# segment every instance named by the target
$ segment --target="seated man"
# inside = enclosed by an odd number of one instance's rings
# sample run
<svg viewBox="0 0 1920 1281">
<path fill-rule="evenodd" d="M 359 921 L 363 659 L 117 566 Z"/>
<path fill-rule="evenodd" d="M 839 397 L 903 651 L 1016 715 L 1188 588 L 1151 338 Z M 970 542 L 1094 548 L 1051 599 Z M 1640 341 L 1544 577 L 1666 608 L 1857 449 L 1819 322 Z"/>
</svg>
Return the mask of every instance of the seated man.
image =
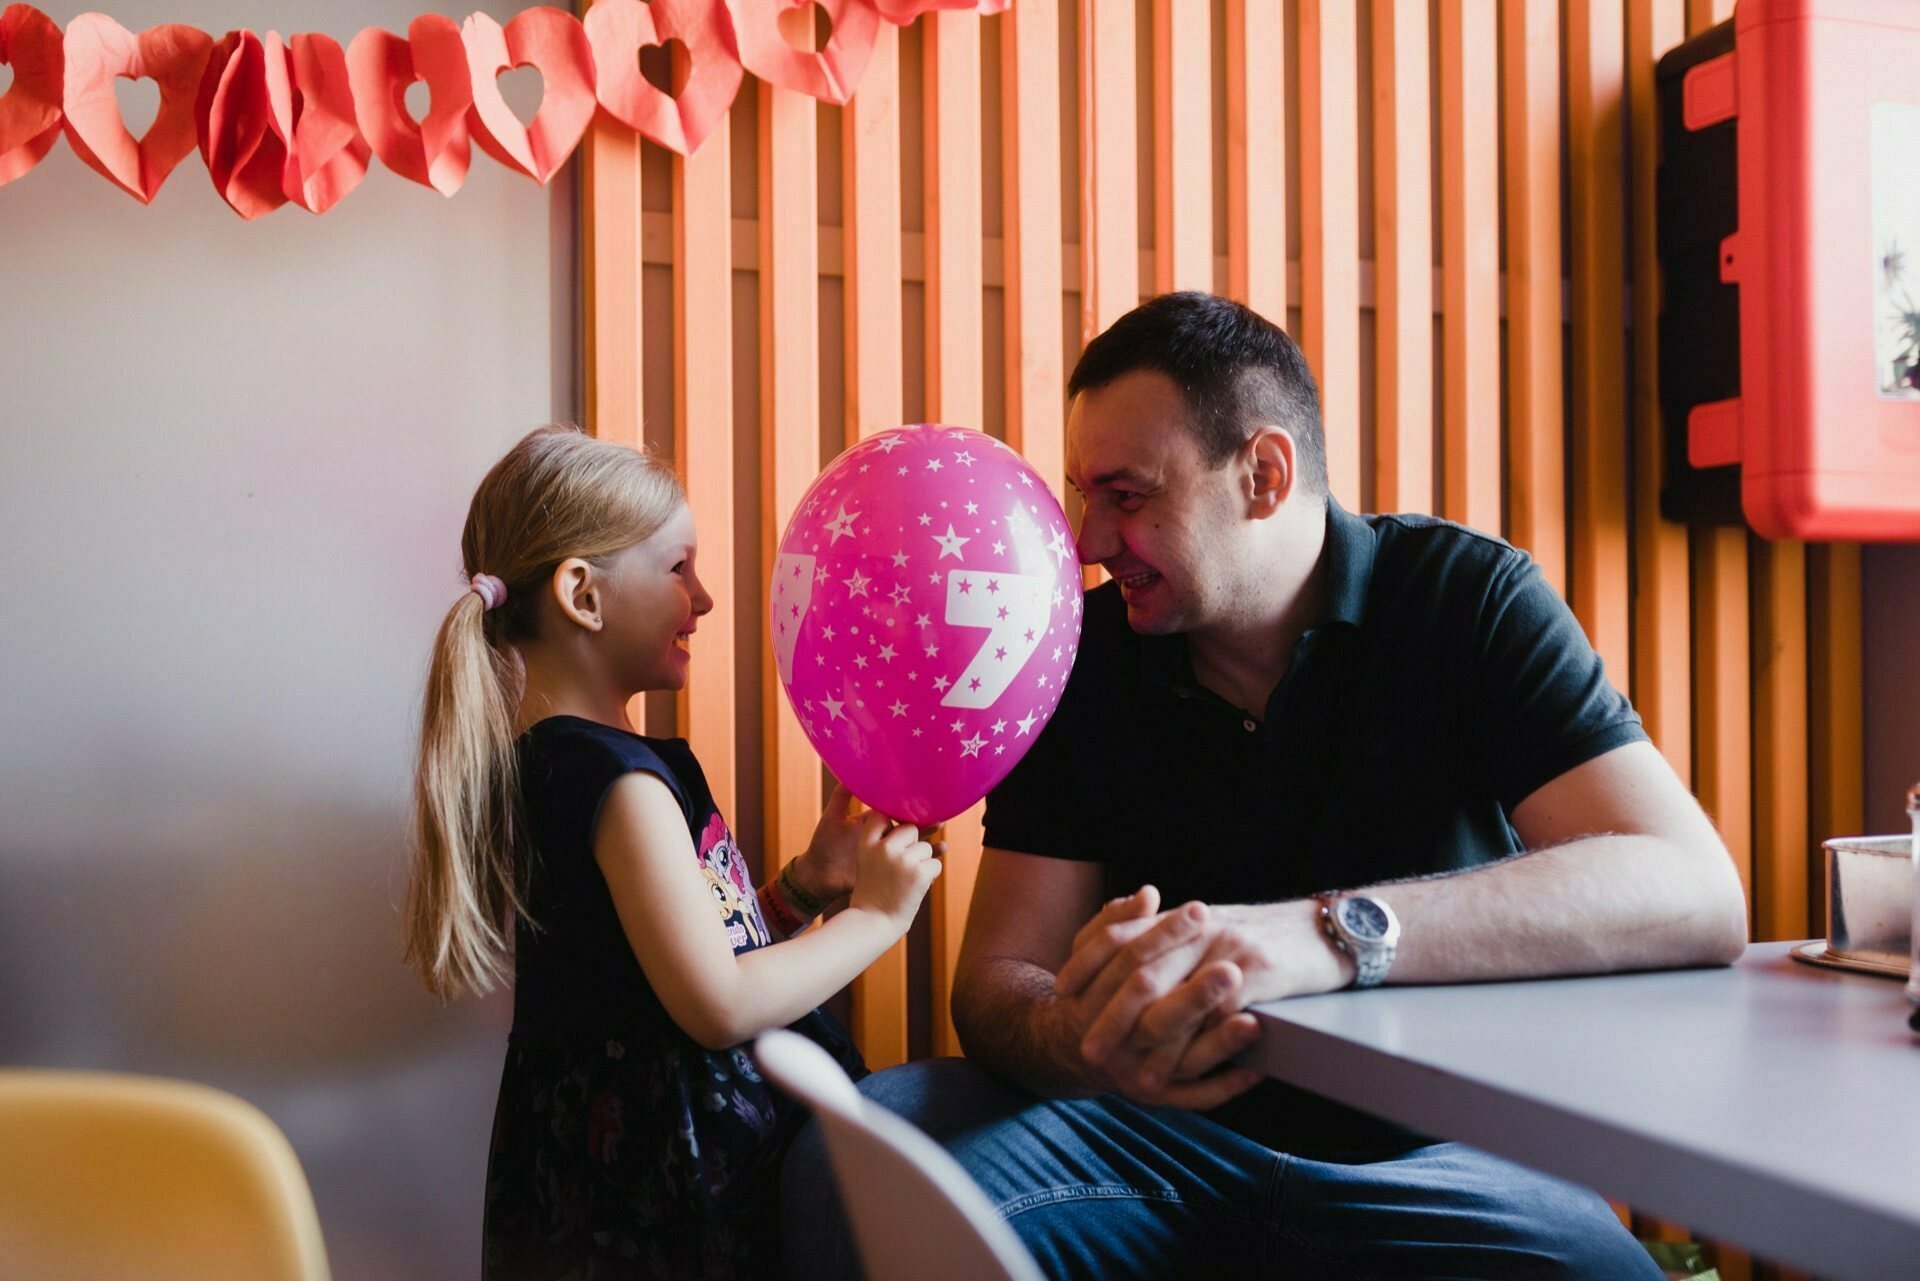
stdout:
<svg viewBox="0 0 1920 1281">
<path fill-rule="evenodd" d="M 1731 962 L 1746 942 L 1743 891 L 1715 829 L 1649 741 L 1564 603 L 1524 554 L 1496 538 L 1429 517 L 1349 515 L 1328 494 L 1316 388 L 1299 350 L 1281 330 L 1239 304 L 1191 292 L 1152 299 L 1090 343 L 1070 381 L 1066 468 L 1085 501 L 1078 554 L 1114 579 L 1087 595 L 1080 654 L 1058 711 L 1030 753 L 988 799 L 985 846 L 952 999 L 967 1058 L 894 1068 L 861 1087 L 947 1143 L 1052 1276 L 1661 1277 L 1598 1196 L 1455 1143 L 1436 1142 L 1232 1063 L 1258 1036 L 1249 1003 L 1380 982 L 1435 983 Z M 783 1212 L 795 1276 L 852 1267 L 816 1142 L 806 1140 L 788 1161 Z"/>
</svg>

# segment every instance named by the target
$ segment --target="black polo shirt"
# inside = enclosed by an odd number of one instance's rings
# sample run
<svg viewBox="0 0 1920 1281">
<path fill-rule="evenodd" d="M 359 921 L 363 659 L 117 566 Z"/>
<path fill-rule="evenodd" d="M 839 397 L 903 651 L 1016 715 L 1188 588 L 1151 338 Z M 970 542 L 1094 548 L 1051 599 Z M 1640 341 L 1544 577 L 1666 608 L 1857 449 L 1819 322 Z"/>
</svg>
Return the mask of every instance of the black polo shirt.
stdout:
<svg viewBox="0 0 1920 1281">
<path fill-rule="evenodd" d="M 1060 706 L 1028 754 L 987 798 L 985 845 L 1012 851 L 1101 863 L 1112 896 L 1153 882 L 1169 907 L 1186 900 L 1258 904 L 1471 867 L 1521 852 L 1508 816 L 1534 790 L 1573 767 L 1645 735 L 1629 702 L 1611 685 L 1575 617 L 1525 554 L 1499 539 L 1435 518 L 1404 515 L 1356 517 L 1328 499 L 1325 616 L 1303 635 L 1261 718 L 1251 717 L 1194 681 L 1184 636 L 1144 637 L 1131 630 L 1115 583 L 1087 594 L 1080 651 Z M 1399 1132 L 1319 1097 L 1272 1083 L 1215 1115 L 1277 1149 L 1300 1151 L 1378 1147 Z"/>
</svg>

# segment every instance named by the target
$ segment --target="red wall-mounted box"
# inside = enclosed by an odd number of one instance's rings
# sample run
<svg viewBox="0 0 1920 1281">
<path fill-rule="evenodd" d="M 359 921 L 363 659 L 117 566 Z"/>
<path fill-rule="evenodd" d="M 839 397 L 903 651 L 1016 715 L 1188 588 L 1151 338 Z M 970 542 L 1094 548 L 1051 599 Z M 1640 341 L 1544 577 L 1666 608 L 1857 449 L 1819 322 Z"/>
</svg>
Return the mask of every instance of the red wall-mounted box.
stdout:
<svg viewBox="0 0 1920 1281">
<path fill-rule="evenodd" d="M 1765 537 L 1846 540 L 1920 540 L 1920 0 L 1740 0 L 1727 53 L 1727 25 L 1684 45 L 1662 62 L 1661 256 L 1668 293 L 1661 340 L 1663 405 L 1668 417 L 1670 482 L 1662 503 L 1673 517 L 1714 519 L 1711 480 L 1737 467 L 1739 504 L 1752 527 Z M 1712 245 L 1707 208 L 1726 205 L 1724 166 L 1701 162 L 1700 141 L 1730 128 L 1735 136 L 1733 229 Z M 1724 315 L 1727 286 L 1737 291 L 1737 346 L 1701 327 L 1716 308 Z"/>
</svg>

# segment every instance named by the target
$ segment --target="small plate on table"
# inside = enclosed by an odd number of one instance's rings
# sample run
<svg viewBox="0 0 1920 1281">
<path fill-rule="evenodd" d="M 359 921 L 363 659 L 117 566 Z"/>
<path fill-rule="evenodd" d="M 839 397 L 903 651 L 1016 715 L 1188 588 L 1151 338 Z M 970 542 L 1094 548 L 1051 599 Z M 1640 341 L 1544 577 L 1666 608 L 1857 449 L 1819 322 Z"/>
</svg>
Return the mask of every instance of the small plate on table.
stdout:
<svg viewBox="0 0 1920 1281">
<path fill-rule="evenodd" d="M 1790 953 L 1795 960 L 1826 968 L 1840 969 L 1892 978 L 1904 981 L 1910 976 L 1907 967 L 1870 959 L 1831 954 L 1827 940 L 1815 940 L 1793 947 Z"/>
</svg>

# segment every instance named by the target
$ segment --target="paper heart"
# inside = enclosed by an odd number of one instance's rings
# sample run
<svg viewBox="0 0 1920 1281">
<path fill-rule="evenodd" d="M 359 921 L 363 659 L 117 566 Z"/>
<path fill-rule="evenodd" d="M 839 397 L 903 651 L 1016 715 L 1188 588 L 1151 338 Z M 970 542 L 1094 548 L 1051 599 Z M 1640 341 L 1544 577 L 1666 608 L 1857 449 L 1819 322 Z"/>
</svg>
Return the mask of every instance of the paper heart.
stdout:
<svg viewBox="0 0 1920 1281">
<path fill-rule="evenodd" d="M 765 81 L 836 104 L 846 103 L 861 77 L 877 36 L 879 13 L 869 0 L 818 0 L 831 19 L 831 33 L 823 49 L 813 52 L 794 50 L 780 30 L 779 20 L 784 11 L 808 9 L 816 0 L 725 0 L 733 21 L 739 56 L 744 68 Z"/>
<path fill-rule="evenodd" d="M 287 197 L 311 213 L 323 214 L 351 192 L 364 177 L 369 165 L 370 148 L 358 129 L 345 52 L 335 39 L 319 34 L 297 33 L 285 47 L 276 33 L 269 32 L 266 43 L 266 85 L 276 127 L 288 150 L 281 186 Z"/>
<path fill-rule="evenodd" d="M 64 51 L 61 29 L 40 11 L 24 4 L 13 4 L 0 13 L 0 63 L 13 67 L 13 83 L 0 100 L 0 186 L 32 170 L 58 140 L 63 112 Z"/>
<path fill-rule="evenodd" d="M 200 150 L 216 192 L 242 217 L 250 220 L 271 212 L 288 200 L 282 183 L 288 155 L 282 134 L 275 129 L 266 78 L 267 50 L 251 31 L 232 31 L 213 44 L 196 101 L 196 120 Z"/>
<path fill-rule="evenodd" d="M 940 11 L 971 11 L 983 13 L 1001 12 L 1010 5 L 1011 0 L 871 0 L 880 15 L 892 24 L 903 26 L 909 25 L 925 13 Z"/>
<path fill-rule="evenodd" d="M 202 84 L 196 112 L 202 154 L 216 190 L 244 219 L 256 218 L 291 200 L 314 213 L 324 212 L 355 187 L 366 172 L 370 150 L 352 122 L 353 107 L 343 50 L 329 37 L 295 34 L 291 48 L 273 31 L 263 40 L 246 31 L 232 32 L 214 46 Z"/>
<path fill-rule="evenodd" d="M 89 165 L 143 203 L 149 204 L 175 165 L 195 148 L 196 138 L 195 108 L 199 85 L 213 42 L 205 32 L 178 23 L 154 27 L 136 36 L 108 16 L 90 12 L 77 17 L 66 27 L 63 106 L 66 132 L 76 152 Z M 119 76 L 154 79 L 160 90 L 160 109 L 144 136 L 136 141 L 123 124 L 112 81 Z"/>
<path fill-rule="evenodd" d="M 744 76 L 724 6 L 708 0 L 598 0 L 585 15 L 584 26 L 595 60 L 597 101 L 612 117 L 662 146 L 683 155 L 691 155 L 724 118 Z M 676 39 L 686 47 L 691 72 L 678 96 L 668 96 L 646 80 L 639 70 L 638 55 L 643 48 Z"/>
<path fill-rule="evenodd" d="M 469 16 L 462 29 L 472 83 L 474 140 L 497 161 L 545 184 L 568 158 L 596 112 L 594 54 L 579 20 L 559 9 L 542 5 L 522 11 L 504 27 L 482 12 Z M 497 78 L 501 72 L 528 64 L 538 69 L 544 81 L 543 98 L 531 124 L 523 126 L 500 94 Z"/>
<path fill-rule="evenodd" d="M 459 25 L 443 15 L 424 15 L 413 20 L 405 40 L 380 28 L 363 28 L 350 43 L 346 57 L 356 122 L 371 150 L 395 173 L 450 196 L 460 188 L 469 170 L 472 83 Z M 405 106 L 404 93 L 415 80 L 425 80 L 432 96 L 426 118 L 416 123 Z"/>
</svg>

